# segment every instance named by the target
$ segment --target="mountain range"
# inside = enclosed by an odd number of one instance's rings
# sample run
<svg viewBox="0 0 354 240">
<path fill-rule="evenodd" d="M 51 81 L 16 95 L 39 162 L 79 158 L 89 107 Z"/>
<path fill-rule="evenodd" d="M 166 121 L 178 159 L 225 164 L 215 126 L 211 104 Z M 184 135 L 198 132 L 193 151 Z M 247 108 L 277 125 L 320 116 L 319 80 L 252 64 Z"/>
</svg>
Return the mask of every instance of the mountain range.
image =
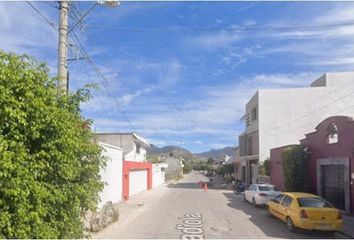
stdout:
<svg viewBox="0 0 354 240">
<path fill-rule="evenodd" d="M 167 156 L 171 155 L 175 157 L 179 157 L 193 161 L 205 161 L 210 158 L 212 158 L 216 161 L 220 161 L 224 159 L 225 155 L 227 155 L 234 159 L 235 155 L 235 148 L 233 147 L 227 147 L 220 149 L 213 149 L 205 152 L 199 153 L 192 153 L 186 149 L 182 147 L 176 146 L 168 146 L 162 147 L 160 148 L 154 145 L 151 145 L 151 148 L 147 151 L 148 158 L 154 158 L 162 156 Z"/>
</svg>

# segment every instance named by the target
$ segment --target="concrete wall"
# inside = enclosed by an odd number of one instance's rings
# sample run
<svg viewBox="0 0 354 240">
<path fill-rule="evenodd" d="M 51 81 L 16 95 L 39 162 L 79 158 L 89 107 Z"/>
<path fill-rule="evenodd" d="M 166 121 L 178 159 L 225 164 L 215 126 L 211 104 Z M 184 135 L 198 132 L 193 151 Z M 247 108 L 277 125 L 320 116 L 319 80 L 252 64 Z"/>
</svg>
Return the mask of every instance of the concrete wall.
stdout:
<svg viewBox="0 0 354 240">
<path fill-rule="evenodd" d="M 153 164 L 152 171 L 152 186 L 153 188 L 158 186 L 164 183 L 165 181 L 165 168 L 162 166 L 166 164 Z"/>
<path fill-rule="evenodd" d="M 103 190 L 100 194 L 101 201 L 98 205 L 99 210 L 106 202 L 111 201 L 115 203 L 122 201 L 122 175 L 123 157 L 123 153 L 122 149 L 114 146 L 99 142 L 98 144 L 104 149 L 102 155 L 108 158 L 107 165 L 105 168 L 100 170 L 100 174 L 102 179 L 106 184 Z"/>
<path fill-rule="evenodd" d="M 315 99 L 319 99 L 321 95 L 325 93 L 326 89 L 322 87 L 312 88 L 275 89 L 273 90 L 259 90 L 259 160 L 263 161 L 270 157 L 270 149 L 273 148 L 286 145 L 297 144 L 299 140 L 303 138 L 305 133 L 313 130 L 317 123 L 324 119 L 318 114 L 313 115 L 315 106 Z M 305 115 L 306 109 L 311 110 L 311 114 Z"/>
<path fill-rule="evenodd" d="M 166 157 L 168 158 L 164 159 L 164 162 L 168 164 L 168 168 L 165 171 L 165 175 L 167 180 L 173 179 L 175 178 L 183 175 L 183 166 L 182 168 L 181 160 L 173 157 Z"/>
</svg>

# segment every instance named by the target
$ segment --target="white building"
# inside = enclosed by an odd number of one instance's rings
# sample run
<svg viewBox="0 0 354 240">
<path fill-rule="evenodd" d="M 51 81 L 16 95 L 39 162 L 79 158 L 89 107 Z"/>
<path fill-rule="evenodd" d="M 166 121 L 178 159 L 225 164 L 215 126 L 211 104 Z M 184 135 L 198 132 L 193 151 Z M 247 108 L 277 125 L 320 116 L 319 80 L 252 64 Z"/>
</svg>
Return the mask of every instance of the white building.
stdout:
<svg viewBox="0 0 354 240">
<path fill-rule="evenodd" d="M 102 192 L 100 192 L 100 201 L 97 208 L 101 209 L 103 205 L 112 200 L 112 203 L 116 203 L 122 201 L 122 179 L 123 157 L 123 152 L 122 148 L 121 148 L 100 142 L 97 144 L 103 148 L 102 155 L 107 158 L 107 163 L 106 167 L 100 170 L 100 175 L 102 180 L 105 184 L 104 188 Z"/>
<path fill-rule="evenodd" d="M 354 91 L 354 72 L 342 72 L 340 73 L 326 73 L 318 79 L 313 82 L 310 87 L 298 88 L 276 89 L 266 89 L 258 90 L 254 96 L 246 103 L 245 113 L 242 119 L 245 123 L 245 131 L 239 135 L 239 142 L 241 166 L 241 177 L 248 183 L 256 183 L 258 176 L 258 169 L 259 163 L 270 157 L 270 149 L 281 146 L 298 143 L 299 140 L 305 138 L 304 134 L 313 131 L 318 123 L 331 116 L 337 115 L 354 116 L 354 107 L 353 103 Z"/>
<path fill-rule="evenodd" d="M 124 160 L 128 161 L 139 162 L 146 162 L 146 155 L 147 149 L 150 145 L 147 140 L 140 136 L 134 133 L 97 133 L 97 139 L 99 142 L 103 142 L 111 145 L 116 146 L 123 148 L 123 156 Z"/>
</svg>

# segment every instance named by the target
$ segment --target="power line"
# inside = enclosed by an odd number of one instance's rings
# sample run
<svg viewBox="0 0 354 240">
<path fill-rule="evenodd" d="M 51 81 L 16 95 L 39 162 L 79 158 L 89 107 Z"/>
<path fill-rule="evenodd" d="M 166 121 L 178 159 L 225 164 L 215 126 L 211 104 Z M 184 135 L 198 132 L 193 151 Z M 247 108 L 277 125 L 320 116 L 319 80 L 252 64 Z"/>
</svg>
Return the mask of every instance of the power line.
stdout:
<svg viewBox="0 0 354 240">
<path fill-rule="evenodd" d="M 32 9 L 36 11 L 42 18 L 45 22 L 49 24 L 53 29 L 57 30 L 57 28 L 56 28 L 54 23 L 49 20 L 43 13 L 30 2 L 28 1 L 25 2 L 30 5 Z"/>
<path fill-rule="evenodd" d="M 275 27 L 277 26 L 259 27 L 244 26 L 234 27 L 200 27 L 178 26 L 154 27 L 129 27 L 109 26 L 105 25 L 105 26 L 93 24 L 88 25 L 89 27 L 99 29 L 105 29 L 121 31 L 177 31 L 182 30 L 205 31 L 278 31 L 301 30 L 324 29 L 332 28 L 349 26 L 353 26 L 354 24 L 353 22 L 344 22 L 346 23 L 326 24 L 322 25 L 298 26 L 293 26 Z"/>
<path fill-rule="evenodd" d="M 350 91 L 350 92 L 326 104 L 317 109 L 316 109 L 318 113 L 318 111 L 327 107 L 343 99 L 343 98 L 351 96 L 353 93 L 354 95 L 354 91 Z M 271 134 L 268 136 L 277 136 L 286 133 L 290 133 L 291 131 L 299 129 L 303 127 L 312 125 L 314 122 L 313 120 L 313 122 L 302 125 L 296 128 L 289 129 L 280 133 L 275 134 Z M 291 123 L 296 121 L 297 120 L 301 119 L 305 117 L 311 116 L 311 115 L 316 113 L 317 112 L 312 112 L 309 114 L 303 115 L 298 118 L 292 119 L 294 120 L 290 122 L 290 121 L 287 123 Z M 274 130 L 275 132 L 276 130 L 281 128 L 279 127 Z M 343 111 L 345 110 L 340 110 Z"/>
<path fill-rule="evenodd" d="M 99 76 L 104 77 L 104 85 L 109 95 L 112 95 L 112 89 L 102 73 L 98 70 L 98 72 L 96 71 L 97 69 L 96 65 L 94 69 L 98 75 Z M 114 97 L 116 101 L 117 103 L 118 101 L 117 107 L 118 105 L 118 110 L 122 113 L 123 113 L 126 119 L 133 127 L 136 132 L 137 130 L 133 124 L 129 119 L 127 115 L 123 110 L 119 110 L 123 103 L 119 103 L 119 101 Z M 76 34 L 74 34 L 75 37 L 79 44 L 81 49 L 84 53 L 86 56 L 86 58 L 85 59 L 92 62 L 93 63 L 91 59 L 89 57 L 85 49 L 84 49 L 82 44 L 78 38 Z M 153 130 L 159 134 L 166 142 L 169 142 L 169 140 L 157 129 L 153 126 L 150 126 Z M 134 107 L 136 107 L 137 109 L 137 107 L 134 103 Z"/>
<path fill-rule="evenodd" d="M 114 99 L 116 103 L 117 109 L 123 115 L 127 121 L 136 132 L 136 128 L 135 126 L 129 118 L 124 110 L 120 109 L 121 105 L 123 104 L 119 102 L 119 100 L 111 93 L 113 92 L 106 78 L 101 72 L 97 66 L 92 60 L 83 46 L 81 42 L 75 33 L 76 32 L 72 32 L 79 45 L 80 48 L 86 59 L 91 65 L 96 74 L 103 83 L 103 85 L 105 88 L 108 94 Z"/>
<path fill-rule="evenodd" d="M 354 90 L 352 91 L 350 91 L 344 95 L 340 96 L 341 97 L 336 98 L 332 101 L 330 101 L 330 102 L 320 106 L 315 110 L 317 111 L 321 110 L 343 99 L 344 98 L 351 96 L 353 93 L 354 95 Z M 312 111 L 312 112 L 301 115 L 291 121 L 288 121 L 282 124 L 281 125 L 275 129 L 272 129 L 273 132 L 277 130 L 282 128 L 280 126 L 286 126 L 284 125 L 290 124 L 306 117 L 308 117 L 316 113 L 317 112 Z M 328 95 L 327 96 L 334 92 L 336 92 L 336 90 L 333 90 L 324 94 L 324 95 Z M 284 133 L 294 130 L 298 129 L 300 128 L 296 128 L 294 129 L 290 129 Z M 350 87 L 353 87 L 353 84 L 351 83 L 347 84 L 352 86 Z M 272 136 L 276 136 L 280 134 L 278 134 L 269 135 Z M 312 105 L 310 104 L 306 104 L 303 106 Z"/>
</svg>

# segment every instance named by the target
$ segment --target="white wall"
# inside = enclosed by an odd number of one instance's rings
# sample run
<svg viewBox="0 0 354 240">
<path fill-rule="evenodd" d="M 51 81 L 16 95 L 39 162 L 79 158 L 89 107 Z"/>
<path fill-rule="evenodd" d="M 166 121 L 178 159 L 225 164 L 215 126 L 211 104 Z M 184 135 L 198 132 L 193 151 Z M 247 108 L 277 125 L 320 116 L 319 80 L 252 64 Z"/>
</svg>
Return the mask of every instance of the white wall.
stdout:
<svg viewBox="0 0 354 240">
<path fill-rule="evenodd" d="M 132 171 L 132 169 L 129 173 L 129 196 L 132 196 L 140 192 L 147 190 L 147 170 L 142 170 Z"/>
<path fill-rule="evenodd" d="M 161 165 L 163 164 L 153 164 L 152 173 L 152 186 L 153 188 L 158 186 L 164 183 L 165 181 L 165 172 L 163 167 L 167 164 Z"/>
<path fill-rule="evenodd" d="M 354 117 L 354 107 L 350 107 L 353 103 L 354 87 L 340 85 L 335 87 L 317 87 L 270 90 L 260 90 L 259 95 L 259 127 L 260 161 L 263 161 L 270 156 L 270 149 L 281 146 L 292 144 L 298 144 L 300 140 L 304 138 L 306 134 L 314 131 L 317 125 L 328 117 L 338 115 Z"/>
<path fill-rule="evenodd" d="M 116 147 L 106 144 L 100 142 L 97 144 L 103 148 L 102 155 L 108 158 L 107 162 L 107 166 L 103 169 L 100 170 L 100 174 L 103 182 L 107 183 L 106 184 L 103 190 L 100 194 L 100 198 L 101 200 L 98 205 L 98 208 L 101 208 L 106 202 L 111 201 L 114 203 L 122 201 L 122 178 L 123 156 L 123 152 L 121 148 Z"/>
<path fill-rule="evenodd" d="M 144 146 L 141 146 L 140 149 L 140 153 L 136 153 L 135 160 L 135 161 L 140 162 L 146 162 L 146 150 Z"/>
</svg>

